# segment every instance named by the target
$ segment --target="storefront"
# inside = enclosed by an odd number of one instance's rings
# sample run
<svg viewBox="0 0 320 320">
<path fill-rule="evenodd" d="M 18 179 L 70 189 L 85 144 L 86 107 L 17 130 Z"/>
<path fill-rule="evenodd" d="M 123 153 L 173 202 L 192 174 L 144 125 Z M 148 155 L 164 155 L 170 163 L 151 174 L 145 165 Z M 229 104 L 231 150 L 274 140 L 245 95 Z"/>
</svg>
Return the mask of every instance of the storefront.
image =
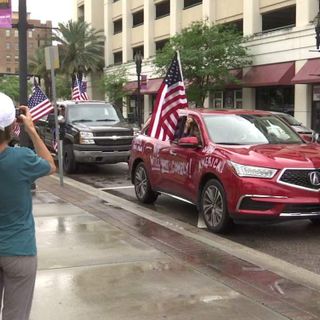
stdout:
<svg viewBox="0 0 320 320">
<path fill-rule="evenodd" d="M 320 130 L 320 59 L 309 59 L 297 73 L 293 79 L 292 78 L 292 83 L 297 84 L 303 84 L 311 86 L 311 128 L 319 132 Z"/>
</svg>

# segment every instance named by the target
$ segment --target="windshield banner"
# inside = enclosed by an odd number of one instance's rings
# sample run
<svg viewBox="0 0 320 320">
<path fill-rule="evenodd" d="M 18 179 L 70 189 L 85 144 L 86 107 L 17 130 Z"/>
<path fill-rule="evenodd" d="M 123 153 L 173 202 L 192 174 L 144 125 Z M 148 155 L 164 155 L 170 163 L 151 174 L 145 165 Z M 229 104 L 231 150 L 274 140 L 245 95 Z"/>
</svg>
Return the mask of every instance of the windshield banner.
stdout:
<svg viewBox="0 0 320 320">
<path fill-rule="evenodd" d="M 0 28 L 11 28 L 12 26 L 12 15 L 11 4 L 11 0 L 0 0 Z"/>
</svg>

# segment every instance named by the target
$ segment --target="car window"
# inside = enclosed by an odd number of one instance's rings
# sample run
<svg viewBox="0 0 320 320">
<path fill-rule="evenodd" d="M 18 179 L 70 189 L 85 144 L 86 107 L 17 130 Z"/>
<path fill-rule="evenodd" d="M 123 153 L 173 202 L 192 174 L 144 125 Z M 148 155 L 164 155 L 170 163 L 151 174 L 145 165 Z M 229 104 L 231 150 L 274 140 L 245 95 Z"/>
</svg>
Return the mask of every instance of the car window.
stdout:
<svg viewBox="0 0 320 320">
<path fill-rule="evenodd" d="M 122 118 L 114 106 L 110 104 L 76 104 L 68 106 L 68 120 L 71 122 L 84 121 L 82 122 L 89 121 L 87 122 L 99 121 L 118 122 Z"/>
<path fill-rule="evenodd" d="M 264 144 L 299 143 L 304 143 L 297 133 L 275 116 L 271 115 L 224 115 L 208 115 L 204 116 L 205 123 L 210 137 L 213 142 L 221 144 L 240 145 Z"/>
<path fill-rule="evenodd" d="M 278 114 L 278 116 L 290 125 L 294 126 L 298 126 L 302 124 L 293 117 L 293 116 L 286 114 Z"/>
</svg>

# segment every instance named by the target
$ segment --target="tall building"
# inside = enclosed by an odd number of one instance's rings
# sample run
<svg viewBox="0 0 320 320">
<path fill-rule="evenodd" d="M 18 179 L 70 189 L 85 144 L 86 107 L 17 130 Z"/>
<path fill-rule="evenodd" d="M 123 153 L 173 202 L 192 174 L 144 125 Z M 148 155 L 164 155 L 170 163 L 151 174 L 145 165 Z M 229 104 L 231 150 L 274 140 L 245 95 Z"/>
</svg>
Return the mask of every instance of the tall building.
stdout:
<svg viewBox="0 0 320 320">
<path fill-rule="evenodd" d="M 104 29 L 106 39 L 105 50 L 105 73 L 111 72 L 122 63 L 127 67 L 131 79 L 127 89 L 132 91 L 126 112 L 133 112 L 136 105 L 136 76 L 134 54 L 139 51 L 143 53 L 142 75 L 147 76 L 147 86 L 142 92 L 144 96 L 144 112 L 145 118 L 151 112 L 155 95 L 161 81 L 155 73 L 152 62 L 157 49 L 161 49 L 168 39 L 195 21 L 206 19 L 216 24 L 235 23 L 244 36 L 252 36 L 246 44 L 253 59 L 253 65 L 240 71 L 238 76 L 241 80 L 241 85 L 218 92 L 208 98 L 205 104 L 207 108 L 234 107 L 251 108 L 282 111 L 293 114 L 299 121 L 320 131 L 320 52 L 316 51 L 315 29 L 314 20 L 319 10 L 319 0 L 104 0 L 75 0 L 75 18 L 82 17 L 97 28 Z"/>
<path fill-rule="evenodd" d="M 16 28 L 4 29 L 0 28 L 0 75 L 4 73 L 9 74 L 19 74 L 19 46 L 18 29 Z M 27 46 L 28 58 L 32 57 L 35 53 L 38 48 L 49 42 L 52 36 L 52 25 L 51 21 L 45 21 L 47 22 L 42 24 L 40 20 L 36 20 L 30 19 L 30 13 L 27 17 L 28 24 L 35 27 L 28 29 L 27 34 Z M 12 20 L 12 24 L 17 24 L 18 20 L 18 13 L 13 11 Z"/>
</svg>

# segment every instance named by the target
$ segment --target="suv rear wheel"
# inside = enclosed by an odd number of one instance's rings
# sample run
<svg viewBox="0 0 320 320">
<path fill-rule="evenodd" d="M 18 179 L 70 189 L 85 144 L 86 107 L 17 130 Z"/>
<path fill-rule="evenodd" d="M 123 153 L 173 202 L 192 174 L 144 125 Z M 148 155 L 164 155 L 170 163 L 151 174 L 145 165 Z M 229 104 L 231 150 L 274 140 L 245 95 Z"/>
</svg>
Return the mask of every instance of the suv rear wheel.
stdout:
<svg viewBox="0 0 320 320">
<path fill-rule="evenodd" d="M 210 179 L 205 185 L 201 193 L 200 204 L 200 211 L 209 230 L 215 233 L 222 233 L 227 232 L 230 228 L 232 226 L 233 222 L 229 215 L 227 208 L 226 195 L 223 187 L 220 182 L 215 179 Z"/>
<path fill-rule="evenodd" d="M 73 149 L 72 145 L 68 144 L 63 146 L 63 168 L 65 173 L 70 174 L 75 173 L 77 170 L 77 164 L 75 161 L 74 156 Z"/>
<path fill-rule="evenodd" d="M 146 169 L 142 161 L 137 166 L 134 172 L 134 185 L 136 196 L 139 201 L 143 203 L 149 204 L 155 202 L 158 196 L 158 194 L 152 190 L 150 184 Z"/>
</svg>

